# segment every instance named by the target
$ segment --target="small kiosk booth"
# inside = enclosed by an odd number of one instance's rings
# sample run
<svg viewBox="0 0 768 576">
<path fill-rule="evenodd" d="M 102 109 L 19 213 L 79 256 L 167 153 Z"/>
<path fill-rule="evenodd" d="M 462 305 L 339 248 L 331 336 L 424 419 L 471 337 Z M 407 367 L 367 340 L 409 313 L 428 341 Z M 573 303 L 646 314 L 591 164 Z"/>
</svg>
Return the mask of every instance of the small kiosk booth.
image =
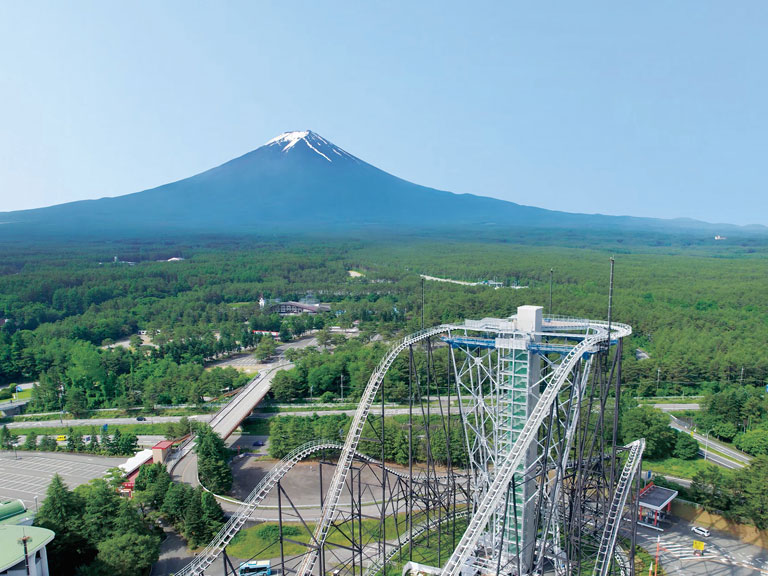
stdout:
<svg viewBox="0 0 768 576">
<path fill-rule="evenodd" d="M 658 486 L 651 482 L 640 491 L 639 500 L 639 514 L 638 523 L 663 532 L 662 524 L 666 522 L 668 514 L 671 508 L 671 504 L 674 499 L 678 495 L 678 491 Z"/>
</svg>

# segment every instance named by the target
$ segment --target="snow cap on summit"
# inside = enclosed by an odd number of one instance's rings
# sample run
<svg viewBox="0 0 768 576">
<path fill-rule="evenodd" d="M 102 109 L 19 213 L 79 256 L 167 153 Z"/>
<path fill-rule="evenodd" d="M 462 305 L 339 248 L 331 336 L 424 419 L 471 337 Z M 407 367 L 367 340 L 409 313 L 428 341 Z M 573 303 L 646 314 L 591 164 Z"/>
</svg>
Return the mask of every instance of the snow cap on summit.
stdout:
<svg viewBox="0 0 768 576">
<path fill-rule="evenodd" d="M 268 146 L 272 144 L 280 144 L 285 143 L 287 144 L 283 151 L 291 148 L 299 141 L 307 137 L 312 131 L 292 131 L 290 132 L 285 132 L 278 136 L 268 141 L 265 145 Z"/>
<path fill-rule="evenodd" d="M 286 132 L 268 141 L 264 146 L 279 146 L 282 152 L 287 152 L 302 142 L 311 150 L 329 162 L 333 162 L 332 158 L 334 155 L 343 158 L 349 159 L 359 163 L 359 159 L 348 153 L 310 130 L 304 131 L 296 131 Z"/>
</svg>

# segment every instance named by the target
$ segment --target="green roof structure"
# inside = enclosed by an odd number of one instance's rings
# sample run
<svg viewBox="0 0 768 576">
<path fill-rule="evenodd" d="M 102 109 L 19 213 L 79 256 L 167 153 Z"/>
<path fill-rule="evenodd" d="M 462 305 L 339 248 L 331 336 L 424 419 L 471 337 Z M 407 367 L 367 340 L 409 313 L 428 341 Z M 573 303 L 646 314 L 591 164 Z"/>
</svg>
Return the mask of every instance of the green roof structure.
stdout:
<svg viewBox="0 0 768 576">
<path fill-rule="evenodd" d="M 9 524 L 31 524 L 34 515 L 29 512 L 21 500 L 15 499 L 17 500 L 8 500 L 0 502 L 0 525 Z"/>
<path fill-rule="evenodd" d="M 5 525 L 0 525 L 0 573 L 10 569 L 20 564 L 24 566 L 24 538 L 26 538 L 27 553 L 30 563 L 34 562 L 35 555 L 54 539 L 55 535 L 53 531 L 44 528 L 28 526 Z M 40 554 L 45 558 L 45 551 Z"/>
</svg>

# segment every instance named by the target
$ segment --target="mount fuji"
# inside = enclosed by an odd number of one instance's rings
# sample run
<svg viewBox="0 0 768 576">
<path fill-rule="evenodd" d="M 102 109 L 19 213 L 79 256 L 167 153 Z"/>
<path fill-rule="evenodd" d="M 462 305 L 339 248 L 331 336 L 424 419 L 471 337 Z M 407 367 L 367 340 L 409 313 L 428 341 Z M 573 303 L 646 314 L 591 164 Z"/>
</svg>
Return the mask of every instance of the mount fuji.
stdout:
<svg viewBox="0 0 768 576">
<path fill-rule="evenodd" d="M 152 189 L 122 196 L 74 202 L 38 209 L 0 213 L 0 235 L 19 234 L 114 237 L 150 234 L 165 235 L 178 233 L 229 234 L 346 234 L 454 231 L 469 233 L 479 230 L 515 235 L 522 228 L 550 228 L 649 229 L 686 228 L 707 229 L 713 225 L 687 220 L 675 221 L 556 212 L 476 195 L 451 193 L 422 186 L 400 179 L 365 162 L 311 131 L 285 132 L 249 153 L 194 176 Z"/>
</svg>

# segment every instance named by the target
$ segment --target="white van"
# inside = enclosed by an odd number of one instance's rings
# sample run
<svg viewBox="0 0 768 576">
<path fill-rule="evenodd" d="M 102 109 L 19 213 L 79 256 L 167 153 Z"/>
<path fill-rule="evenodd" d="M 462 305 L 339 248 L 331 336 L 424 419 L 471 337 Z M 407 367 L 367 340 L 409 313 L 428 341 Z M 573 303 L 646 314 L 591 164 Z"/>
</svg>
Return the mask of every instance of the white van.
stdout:
<svg viewBox="0 0 768 576">
<path fill-rule="evenodd" d="M 707 529 L 702 527 L 697 526 L 693 526 L 695 527 L 692 527 L 691 531 L 696 534 L 705 537 L 709 537 L 711 532 Z"/>
</svg>

